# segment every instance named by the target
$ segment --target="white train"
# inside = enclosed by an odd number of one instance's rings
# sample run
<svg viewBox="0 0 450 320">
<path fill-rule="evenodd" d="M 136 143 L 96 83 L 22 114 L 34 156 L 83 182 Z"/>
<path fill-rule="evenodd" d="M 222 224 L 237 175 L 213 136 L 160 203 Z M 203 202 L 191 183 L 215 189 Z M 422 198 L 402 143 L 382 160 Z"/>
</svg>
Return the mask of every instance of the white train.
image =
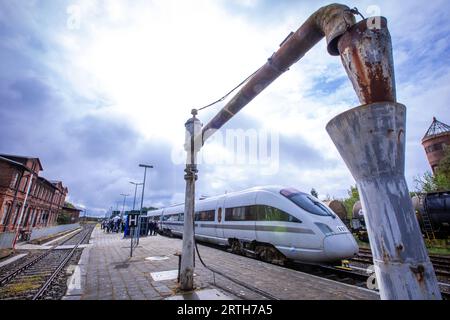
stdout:
<svg viewBox="0 0 450 320">
<path fill-rule="evenodd" d="M 283 261 L 287 259 L 305 262 L 333 262 L 350 257 L 358 253 L 358 245 L 350 232 L 336 214 L 318 199 L 295 189 L 275 186 L 259 187 L 196 201 L 195 212 L 195 231 L 196 239 L 221 245 L 230 246 L 235 253 L 244 251 L 267 261 Z M 182 236 L 184 216 L 184 204 L 149 212 L 150 220 L 158 220 L 160 231 L 165 234 Z"/>
</svg>

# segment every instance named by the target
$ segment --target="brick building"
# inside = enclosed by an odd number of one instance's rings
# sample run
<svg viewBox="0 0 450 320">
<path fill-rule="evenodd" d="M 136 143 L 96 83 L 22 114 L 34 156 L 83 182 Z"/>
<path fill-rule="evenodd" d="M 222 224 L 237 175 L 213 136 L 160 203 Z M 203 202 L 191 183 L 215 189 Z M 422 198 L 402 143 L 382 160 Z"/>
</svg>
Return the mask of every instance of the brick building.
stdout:
<svg viewBox="0 0 450 320">
<path fill-rule="evenodd" d="M 439 121 L 435 118 L 433 118 L 433 122 L 422 140 L 422 144 L 425 150 L 430 165 L 434 173 L 436 173 L 440 162 L 445 155 L 446 148 L 450 147 L 450 126 Z"/>
<path fill-rule="evenodd" d="M 78 223 L 80 219 L 80 214 L 82 210 L 77 208 L 72 205 L 68 203 L 65 203 L 62 209 L 62 213 L 67 216 L 68 220 L 67 223 Z"/>
<path fill-rule="evenodd" d="M 56 224 L 57 217 L 63 207 L 68 190 L 60 181 L 50 181 L 38 175 L 43 169 L 41 162 L 38 158 L 26 157 L 11 155 L 4 155 L 0 154 L 0 232 L 14 231 L 19 229 L 21 231 L 28 231 L 34 228 L 50 226 Z"/>
</svg>

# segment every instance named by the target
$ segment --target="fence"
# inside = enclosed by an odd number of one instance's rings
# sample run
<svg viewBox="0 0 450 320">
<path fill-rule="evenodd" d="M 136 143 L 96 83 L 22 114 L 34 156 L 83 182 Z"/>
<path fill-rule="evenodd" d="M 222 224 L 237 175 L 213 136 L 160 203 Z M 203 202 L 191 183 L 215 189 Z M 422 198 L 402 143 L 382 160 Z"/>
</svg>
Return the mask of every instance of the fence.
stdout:
<svg viewBox="0 0 450 320">
<path fill-rule="evenodd" d="M 33 240 L 55 234 L 72 230 L 74 230 L 80 227 L 79 223 L 74 223 L 76 224 L 61 225 L 50 227 L 37 229 L 33 229 L 29 240 Z"/>
<path fill-rule="evenodd" d="M 16 233 L 14 232 L 2 232 L 4 233 L 0 233 L 0 250 L 3 249 L 12 249 Z"/>
</svg>

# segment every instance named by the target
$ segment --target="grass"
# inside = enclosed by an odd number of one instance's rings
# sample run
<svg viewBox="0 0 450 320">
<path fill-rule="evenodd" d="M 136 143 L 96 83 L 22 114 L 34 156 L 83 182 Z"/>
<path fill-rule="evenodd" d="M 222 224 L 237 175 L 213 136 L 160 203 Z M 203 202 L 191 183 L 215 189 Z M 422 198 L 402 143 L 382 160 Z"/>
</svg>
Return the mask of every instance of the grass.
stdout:
<svg viewBox="0 0 450 320">
<path fill-rule="evenodd" d="M 28 277 L 25 281 L 20 283 L 10 284 L 0 289 L 0 297 L 7 296 L 16 295 L 32 290 L 38 289 L 42 284 L 42 276 L 30 276 L 32 277 Z"/>
<path fill-rule="evenodd" d="M 450 247 L 448 244 L 448 240 L 429 240 L 425 239 L 425 243 L 429 254 L 440 255 L 450 255 Z M 360 241 L 354 234 L 356 241 L 360 248 L 369 249 L 370 249 L 370 244 L 365 242 Z"/>
</svg>

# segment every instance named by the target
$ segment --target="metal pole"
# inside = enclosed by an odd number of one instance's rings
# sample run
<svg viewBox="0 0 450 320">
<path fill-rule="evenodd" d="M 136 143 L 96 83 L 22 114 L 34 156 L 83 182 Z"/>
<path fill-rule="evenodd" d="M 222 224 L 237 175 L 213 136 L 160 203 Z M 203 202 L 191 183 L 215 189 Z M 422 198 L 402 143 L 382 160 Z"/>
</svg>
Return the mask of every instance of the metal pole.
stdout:
<svg viewBox="0 0 450 320">
<path fill-rule="evenodd" d="M 135 191 L 133 205 L 133 212 L 135 209 L 135 205 L 137 194 L 137 188 L 139 185 L 143 185 L 143 183 L 138 183 L 132 182 L 130 181 L 131 184 L 135 185 Z"/>
<path fill-rule="evenodd" d="M 348 111 L 334 118 L 327 126 L 327 130 L 342 157 L 357 183 L 371 246 L 376 276 L 382 299 L 411 300 L 442 299 L 433 267 L 430 261 L 413 207 L 404 175 L 405 163 L 406 107 L 396 102 L 394 70 L 391 42 L 386 19 L 379 17 L 380 27 L 371 29 L 367 20 L 362 21 L 350 29 L 339 41 L 339 48 L 344 65 L 360 100 L 364 105 Z"/>
<path fill-rule="evenodd" d="M 8 226 L 14 212 L 14 210 L 17 204 L 17 194 L 18 194 L 21 182 L 22 179 L 24 175 L 24 171 L 23 170 L 20 174 L 20 178 L 18 178 L 17 187 L 14 193 L 13 201 L 7 213 L 6 220 L 4 221 L 3 232 L 5 232 Z"/>
<path fill-rule="evenodd" d="M 121 214 L 121 219 L 123 219 L 124 209 L 126 198 L 126 197 L 130 196 L 127 194 L 122 194 L 120 195 L 124 197 L 123 204 L 123 206 Z"/>
<path fill-rule="evenodd" d="M 183 243 L 181 261 L 180 289 L 186 291 L 191 291 L 194 287 L 194 281 L 193 277 L 194 273 L 194 261 L 195 257 L 194 244 L 194 222 L 195 200 L 195 182 L 197 179 L 197 169 L 196 160 L 197 154 L 201 147 L 201 144 L 195 144 L 194 137 L 201 132 L 201 122 L 195 117 L 198 111 L 194 110 L 192 112 L 193 117 L 187 121 L 185 125 L 186 129 L 186 138 L 185 149 L 187 153 L 187 157 L 185 173 L 186 186 L 185 199 L 184 225 L 183 234 Z"/>
<path fill-rule="evenodd" d="M 137 187 L 139 185 L 135 184 L 135 191 L 133 203 L 133 212 L 135 209 L 135 203 L 136 201 Z"/>
<path fill-rule="evenodd" d="M 140 218 L 143 212 L 143 204 L 145 187 L 146 179 L 146 172 L 147 168 L 151 168 L 149 169 L 155 168 L 151 165 L 140 164 L 139 166 L 142 167 L 144 167 L 144 175 L 142 192 L 141 203 L 140 213 L 138 221 L 138 231 L 137 240 L 137 244 L 139 244 L 140 230 Z"/>
<path fill-rule="evenodd" d="M 133 238 L 132 229 L 130 226 L 130 240 L 131 238 L 130 242 L 131 240 L 130 245 L 130 257 L 132 257 L 133 253 Z"/>
<path fill-rule="evenodd" d="M 15 248 L 15 245 L 17 241 L 19 235 L 21 222 L 24 212 L 28 197 L 31 186 L 32 185 L 33 175 L 34 174 L 30 173 L 30 180 L 28 184 L 26 193 L 25 197 L 24 202 L 22 205 L 21 211 L 19 216 L 18 221 L 15 237 L 13 245 L 13 248 Z"/>
</svg>

